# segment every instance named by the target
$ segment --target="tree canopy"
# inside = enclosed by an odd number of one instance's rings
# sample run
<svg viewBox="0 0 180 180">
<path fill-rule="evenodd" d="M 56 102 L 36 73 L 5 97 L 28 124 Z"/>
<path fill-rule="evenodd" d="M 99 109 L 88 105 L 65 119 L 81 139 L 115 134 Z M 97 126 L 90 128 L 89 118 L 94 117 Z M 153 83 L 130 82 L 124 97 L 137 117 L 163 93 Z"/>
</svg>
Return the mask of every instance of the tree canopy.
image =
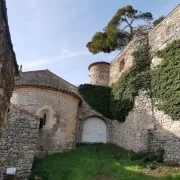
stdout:
<svg viewBox="0 0 180 180">
<path fill-rule="evenodd" d="M 135 35 L 139 34 L 146 33 L 152 28 L 152 24 L 151 22 L 153 19 L 152 15 L 149 11 L 144 13 L 140 11 L 136 10 L 131 6 L 130 5 L 123 8 L 119 9 L 115 15 L 112 18 L 102 32 L 96 32 L 91 41 L 87 43 L 86 47 L 87 47 L 92 54 L 96 54 L 100 52 L 109 53 L 117 49 L 122 49 Z M 141 22 L 141 25 L 135 26 L 134 25 L 137 21 Z M 144 22 L 142 25 L 142 21 Z"/>
<path fill-rule="evenodd" d="M 153 22 L 153 26 L 156 27 L 161 21 L 165 19 L 165 16 L 161 16 Z"/>
</svg>

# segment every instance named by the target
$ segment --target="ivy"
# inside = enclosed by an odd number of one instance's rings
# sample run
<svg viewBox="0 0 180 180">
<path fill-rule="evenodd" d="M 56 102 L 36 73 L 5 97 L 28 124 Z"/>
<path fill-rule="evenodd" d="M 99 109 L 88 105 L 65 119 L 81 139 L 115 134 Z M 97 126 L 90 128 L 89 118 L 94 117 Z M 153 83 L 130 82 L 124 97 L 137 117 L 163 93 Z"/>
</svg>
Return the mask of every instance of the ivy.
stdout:
<svg viewBox="0 0 180 180">
<path fill-rule="evenodd" d="M 109 112 L 110 106 L 110 102 L 109 104 L 110 96 L 110 87 L 100 86 L 93 85 L 89 84 L 79 85 L 79 92 L 82 96 L 83 98 L 91 107 L 93 109 L 100 113 L 106 117 L 111 118 L 110 111 Z"/>
<path fill-rule="evenodd" d="M 143 89 L 147 90 L 150 86 L 151 82 L 150 77 L 150 59 L 149 48 L 147 44 L 140 49 L 134 53 L 134 63 L 132 67 L 122 75 L 118 82 L 111 87 L 109 87 L 90 85 L 85 84 L 80 86 L 79 89 L 80 94 L 82 95 L 84 99 L 91 107 L 105 116 L 110 118 L 111 119 L 115 119 L 120 121 L 124 121 L 126 119 L 125 118 L 132 109 L 134 104 L 134 99 L 137 94 L 139 89 Z"/>
<path fill-rule="evenodd" d="M 156 104 L 159 109 L 164 111 L 166 114 L 170 115 L 173 120 L 180 120 L 180 40 L 176 40 L 170 44 L 164 49 L 161 51 L 157 52 L 156 56 L 163 59 L 162 60 L 161 64 L 157 66 L 153 69 L 151 74 L 152 78 L 151 86 L 152 90 L 152 96 Z"/>
<path fill-rule="evenodd" d="M 124 121 L 129 112 L 133 109 L 135 97 L 136 96 L 138 95 L 138 90 L 143 89 L 149 91 L 151 82 L 150 74 L 150 70 L 151 58 L 149 51 L 149 48 L 147 44 L 145 46 L 145 43 L 143 47 L 142 47 L 133 54 L 134 56 L 133 66 L 121 76 L 118 82 L 111 87 L 110 106 L 110 111 L 112 115 L 112 119 L 115 119 L 120 121 Z"/>
<path fill-rule="evenodd" d="M 146 90 L 150 94 L 157 106 L 167 114 L 171 116 L 173 120 L 180 120 L 180 55 L 180 40 L 176 40 L 170 44 L 163 50 L 159 52 L 155 55 L 163 59 L 162 60 L 161 65 L 156 66 L 152 71 L 150 67 L 152 58 L 149 49 L 148 44 L 144 45 L 133 54 L 134 57 L 133 66 L 121 76 L 118 82 L 109 87 L 90 85 L 85 84 L 80 86 L 79 89 L 80 94 L 81 94 L 86 102 L 94 109 L 99 112 L 103 115 L 113 120 L 114 119 L 121 121 L 124 121 L 126 117 L 133 108 L 134 106 L 134 102 L 139 90 Z"/>
</svg>

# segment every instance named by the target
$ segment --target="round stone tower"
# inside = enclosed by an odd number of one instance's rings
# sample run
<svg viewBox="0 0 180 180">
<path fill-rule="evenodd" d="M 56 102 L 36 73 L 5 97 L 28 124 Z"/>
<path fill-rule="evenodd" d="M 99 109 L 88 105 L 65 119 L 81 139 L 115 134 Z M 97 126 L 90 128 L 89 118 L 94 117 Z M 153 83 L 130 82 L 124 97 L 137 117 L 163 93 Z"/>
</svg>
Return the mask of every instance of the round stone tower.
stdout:
<svg viewBox="0 0 180 180">
<path fill-rule="evenodd" d="M 110 82 L 110 63 L 102 61 L 101 62 L 97 62 L 90 64 L 88 68 L 90 72 L 90 83 L 94 85 L 96 85 L 109 86 Z"/>
</svg>

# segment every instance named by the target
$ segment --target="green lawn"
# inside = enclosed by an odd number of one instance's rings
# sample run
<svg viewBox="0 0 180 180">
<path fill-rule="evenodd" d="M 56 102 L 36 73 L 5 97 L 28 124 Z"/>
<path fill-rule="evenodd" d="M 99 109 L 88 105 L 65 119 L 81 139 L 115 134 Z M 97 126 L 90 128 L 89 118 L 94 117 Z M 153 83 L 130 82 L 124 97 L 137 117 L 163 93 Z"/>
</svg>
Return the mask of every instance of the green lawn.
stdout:
<svg viewBox="0 0 180 180">
<path fill-rule="evenodd" d="M 35 159 L 31 176 L 30 176 L 29 180 L 41 179 L 44 180 L 157 180 L 180 180 L 180 175 L 174 173 L 180 172 L 180 168 L 176 167 L 170 167 L 162 165 L 158 165 L 158 169 L 152 171 L 149 167 L 149 163 L 145 163 L 141 160 L 137 160 L 135 161 L 131 160 L 133 152 L 128 152 L 114 145 L 110 144 L 97 144 L 93 145 L 80 145 L 77 149 L 67 153 L 63 153 L 47 156 L 42 159 Z"/>
</svg>

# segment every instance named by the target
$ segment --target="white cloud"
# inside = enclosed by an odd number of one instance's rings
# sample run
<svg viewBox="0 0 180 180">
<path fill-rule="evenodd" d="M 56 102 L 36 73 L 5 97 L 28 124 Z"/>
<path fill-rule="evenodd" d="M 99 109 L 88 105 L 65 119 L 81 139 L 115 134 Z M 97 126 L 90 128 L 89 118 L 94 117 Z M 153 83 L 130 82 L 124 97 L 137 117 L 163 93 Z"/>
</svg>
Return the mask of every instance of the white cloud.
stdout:
<svg viewBox="0 0 180 180">
<path fill-rule="evenodd" d="M 56 56 L 43 59 L 32 60 L 30 61 L 31 60 L 26 61 L 22 60 L 19 60 L 19 64 L 22 64 L 23 66 L 23 70 L 34 70 L 40 68 L 44 68 L 42 67 L 49 64 L 53 64 L 57 62 L 65 60 L 67 61 L 68 58 L 72 58 L 74 57 L 86 55 L 90 55 L 91 54 L 87 51 L 76 51 L 76 52 L 68 50 L 69 49 L 65 48 L 64 49 L 63 48 L 58 56 Z"/>
</svg>

